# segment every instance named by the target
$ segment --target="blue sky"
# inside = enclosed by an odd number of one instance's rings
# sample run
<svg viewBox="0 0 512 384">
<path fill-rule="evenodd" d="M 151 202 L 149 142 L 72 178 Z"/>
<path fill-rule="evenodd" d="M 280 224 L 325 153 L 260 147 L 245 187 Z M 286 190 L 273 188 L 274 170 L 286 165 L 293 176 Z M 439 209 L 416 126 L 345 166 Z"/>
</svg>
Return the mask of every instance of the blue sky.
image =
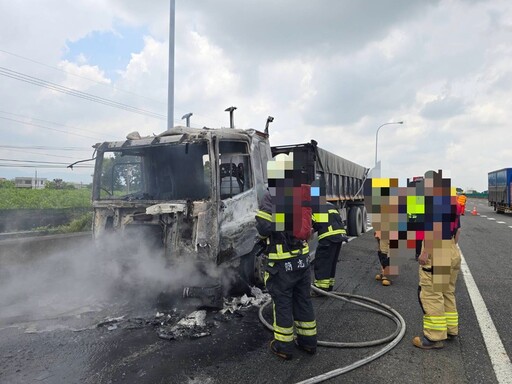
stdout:
<svg viewBox="0 0 512 384">
<path fill-rule="evenodd" d="M 119 76 L 119 71 L 125 69 L 130 60 L 132 53 L 138 53 L 144 48 L 144 36 L 148 34 L 147 27 L 135 27 L 124 24 L 117 20 L 114 20 L 112 30 L 96 31 L 90 32 L 87 36 L 76 41 L 67 41 L 66 45 L 68 50 L 62 58 L 71 62 L 80 63 L 80 57 L 83 56 L 86 60 L 86 64 L 93 66 L 97 66 L 104 71 L 105 75 L 112 80 L 117 80 Z"/>
</svg>

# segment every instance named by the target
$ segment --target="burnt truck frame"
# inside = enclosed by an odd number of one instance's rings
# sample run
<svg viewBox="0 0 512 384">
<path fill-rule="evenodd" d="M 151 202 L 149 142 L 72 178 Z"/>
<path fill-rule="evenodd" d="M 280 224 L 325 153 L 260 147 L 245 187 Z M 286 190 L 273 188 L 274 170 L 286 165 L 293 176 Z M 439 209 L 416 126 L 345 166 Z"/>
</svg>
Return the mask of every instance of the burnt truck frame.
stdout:
<svg viewBox="0 0 512 384">
<path fill-rule="evenodd" d="M 202 129 L 177 126 L 157 136 L 141 138 L 137 135 L 129 135 L 125 141 L 99 143 L 95 145 L 96 157 L 93 185 L 93 236 L 97 244 L 108 242 L 112 235 L 121 235 L 147 244 L 153 252 L 159 252 L 171 268 L 182 263 L 193 263 L 206 276 L 201 285 L 215 288 L 200 292 L 192 286 L 183 289 L 184 296 L 197 297 L 206 295 L 205 305 L 219 306 L 219 290 L 233 282 L 222 282 L 223 276 L 228 275 L 246 284 L 262 284 L 264 260 L 262 253 L 263 246 L 257 239 L 255 215 L 267 187 L 267 161 L 276 154 L 293 151 L 307 152 L 307 161 L 303 164 L 311 181 L 322 177 L 326 182 L 328 200 L 336 203 L 348 225 L 349 234 L 358 235 L 366 230 L 366 214 L 363 201 L 362 188 L 367 169 L 317 147 L 315 142 L 288 146 L 270 147 L 268 134 L 252 129 L 245 130 L 232 128 Z M 219 272 L 212 275 L 212 269 Z"/>
</svg>

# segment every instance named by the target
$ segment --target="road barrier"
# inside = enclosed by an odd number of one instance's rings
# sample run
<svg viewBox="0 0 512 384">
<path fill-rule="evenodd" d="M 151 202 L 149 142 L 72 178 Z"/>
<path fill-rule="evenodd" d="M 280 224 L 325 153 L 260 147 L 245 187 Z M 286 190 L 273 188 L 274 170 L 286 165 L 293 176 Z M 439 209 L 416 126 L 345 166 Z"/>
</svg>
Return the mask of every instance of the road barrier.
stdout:
<svg viewBox="0 0 512 384">
<path fill-rule="evenodd" d="M 57 252 L 75 249 L 78 247 L 84 247 L 92 244 L 92 236 L 91 232 L 80 232 L 78 233 L 63 234 L 20 238 L 0 240 L 0 266 L 8 264 L 29 262 L 36 258 L 46 256 L 51 254 Z"/>
</svg>

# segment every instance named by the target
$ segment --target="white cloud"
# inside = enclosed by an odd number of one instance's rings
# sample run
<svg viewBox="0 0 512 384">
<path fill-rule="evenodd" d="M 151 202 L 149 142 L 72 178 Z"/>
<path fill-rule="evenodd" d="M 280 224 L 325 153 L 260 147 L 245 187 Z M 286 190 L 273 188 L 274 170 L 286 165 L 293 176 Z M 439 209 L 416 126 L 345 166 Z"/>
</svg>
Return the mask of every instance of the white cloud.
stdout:
<svg viewBox="0 0 512 384">
<path fill-rule="evenodd" d="M 353 161 L 371 167 L 374 162 L 376 128 L 383 123 L 404 120 L 404 125 L 391 125 L 382 129 L 379 138 L 379 158 L 388 176 L 411 177 L 430 169 L 451 169 L 454 184 L 486 190 L 487 171 L 510 166 L 511 149 L 495 143 L 512 141 L 509 125 L 512 120 L 512 3 L 505 1 L 443 1 L 401 0 L 394 2 L 335 0 L 313 2 L 284 0 L 280 1 L 176 1 L 175 124 L 184 113 L 193 112 L 192 126 L 227 126 L 230 120 L 224 108 L 235 104 L 235 125 L 263 129 L 268 114 L 276 117 L 270 128 L 272 144 L 317 140 L 320 145 Z M 46 0 L 29 5 L 22 2 L 9 3 L 0 15 L 0 48 L 95 81 L 89 81 L 0 52 L 0 66 L 162 115 L 166 115 L 169 1 L 154 1 L 150 7 L 140 1 L 122 0 L 65 3 Z M 145 135 L 165 130 L 165 121 L 60 94 L 48 95 L 48 90 L 2 76 L 0 80 L 0 109 L 66 125 L 65 130 L 122 139 L 128 131 L 138 130 Z M 116 22 L 144 28 L 147 32 L 142 50 L 131 53 L 129 65 L 117 69 L 121 76 L 114 81 L 105 75 L 105 69 L 88 63 L 85 57 L 73 58 L 74 63 L 63 60 L 67 42 L 76 41 L 97 31 L 111 31 Z M 0 127 L 15 132 L 7 140 L 24 144 L 47 143 L 88 146 L 97 139 L 61 134 L 41 128 L 0 119 Z"/>
<path fill-rule="evenodd" d="M 60 84 L 66 87 L 82 91 L 89 89 L 95 83 L 106 84 L 110 84 L 111 80 L 105 77 L 104 71 L 103 71 L 97 66 L 93 66 L 85 64 L 85 60 L 81 59 L 78 64 L 70 62 L 66 60 L 62 61 L 57 66 L 67 73 L 67 75 L 65 80 Z"/>
</svg>

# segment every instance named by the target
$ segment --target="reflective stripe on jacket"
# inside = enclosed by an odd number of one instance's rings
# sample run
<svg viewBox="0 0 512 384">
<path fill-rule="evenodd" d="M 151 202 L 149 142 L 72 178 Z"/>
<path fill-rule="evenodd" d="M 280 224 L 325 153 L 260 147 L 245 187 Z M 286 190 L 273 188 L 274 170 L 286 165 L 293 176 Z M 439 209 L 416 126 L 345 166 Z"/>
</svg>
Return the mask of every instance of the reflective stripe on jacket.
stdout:
<svg viewBox="0 0 512 384">
<path fill-rule="evenodd" d="M 262 202 L 260 209 L 255 216 L 257 224 L 256 227 L 260 236 L 266 238 L 267 246 L 266 253 L 268 254 L 269 260 L 284 260 L 301 255 L 307 255 L 309 252 L 309 248 L 306 241 L 302 241 L 294 237 L 292 234 L 285 231 L 274 231 L 275 226 L 274 225 L 275 215 L 272 215 L 272 200 L 269 192 L 268 191 Z"/>
<path fill-rule="evenodd" d="M 328 240 L 336 242 L 340 242 L 346 234 L 341 218 L 337 209 L 332 204 L 328 203 L 329 208 L 328 211 L 328 222 L 320 222 L 313 214 L 313 226 L 314 230 L 318 232 L 318 240 L 328 238 Z"/>
</svg>

